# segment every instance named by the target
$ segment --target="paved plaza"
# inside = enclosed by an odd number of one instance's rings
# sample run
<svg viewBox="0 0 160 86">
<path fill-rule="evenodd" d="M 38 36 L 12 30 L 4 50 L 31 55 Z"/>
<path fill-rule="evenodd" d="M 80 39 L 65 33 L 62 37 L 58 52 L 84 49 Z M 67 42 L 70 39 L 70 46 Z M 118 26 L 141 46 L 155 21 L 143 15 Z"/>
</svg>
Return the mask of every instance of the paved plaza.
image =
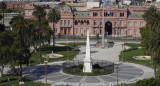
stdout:
<svg viewBox="0 0 160 86">
<path fill-rule="evenodd" d="M 116 69 L 114 73 L 108 75 L 94 76 L 75 76 L 62 73 L 62 63 L 64 63 L 60 61 L 58 62 L 53 62 L 48 64 L 47 67 L 47 82 L 53 86 L 109 86 L 112 84 L 117 84 L 117 74 Z M 146 78 L 150 78 L 154 76 L 154 74 L 153 69 L 149 68 L 145 66 L 140 65 L 131 63 L 125 63 L 119 62 L 120 64 L 118 68 L 118 83 L 120 84 L 124 84 L 133 83 L 139 80 Z M 100 47 L 94 47 L 94 42 L 92 42 L 91 45 L 91 57 L 94 59 L 105 60 L 110 61 L 116 63 L 119 61 L 119 56 L 120 52 L 122 49 L 122 42 L 118 42 L 112 47 L 114 48 L 107 48 L 103 49 Z M 25 67 L 23 71 L 24 77 L 34 81 L 41 82 L 45 83 L 45 65 L 35 65 L 37 66 L 33 66 L 26 68 Z M 80 60 L 84 58 L 85 54 L 85 46 L 80 46 L 79 48 L 81 51 L 76 57 L 74 60 Z M 116 68 L 116 64 L 115 67 Z"/>
</svg>

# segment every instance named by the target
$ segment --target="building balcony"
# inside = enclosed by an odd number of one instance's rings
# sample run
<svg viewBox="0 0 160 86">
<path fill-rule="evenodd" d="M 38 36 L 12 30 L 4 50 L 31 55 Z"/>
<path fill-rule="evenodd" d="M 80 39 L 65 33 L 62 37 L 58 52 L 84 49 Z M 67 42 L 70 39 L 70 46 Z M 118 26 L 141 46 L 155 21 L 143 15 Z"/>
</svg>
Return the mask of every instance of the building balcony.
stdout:
<svg viewBox="0 0 160 86">
<path fill-rule="evenodd" d="M 73 26 L 71 25 L 61 25 L 62 28 L 66 27 L 67 28 L 71 28 Z"/>
<path fill-rule="evenodd" d="M 102 27 L 99 25 L 94 25 L 92 26 L 93 28 L 98 27 Z"/>
</svg>

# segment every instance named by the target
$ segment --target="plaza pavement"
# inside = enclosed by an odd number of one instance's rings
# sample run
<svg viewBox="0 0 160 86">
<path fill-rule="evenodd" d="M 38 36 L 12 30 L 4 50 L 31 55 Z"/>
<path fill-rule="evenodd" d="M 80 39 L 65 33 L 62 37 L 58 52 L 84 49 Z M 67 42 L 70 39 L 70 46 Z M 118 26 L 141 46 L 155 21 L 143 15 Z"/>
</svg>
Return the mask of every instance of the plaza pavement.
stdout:
<svg viewBox="0 0 160 86">
<path fill-rule="evenodd" d="M 116 42 L 113 47 L 107 48 L 109 47 L 104 48 L 104 49 L 100 47 L 102 46 L 96 47 L 94 46 L 96 42 L 91 42 L 91 57 L 92 59 L 105 60 L 113 62 L 118 62 L 119 61 L 119 57 L 120 53 L 123 49 L 122 46 L 123 42 Z M 80 48 L 80 53 L 78 54 L 74 60 L 77 60 L 84 59 L 85 55 L 85 46 L 80 46 L 79 50 Z"/>
<path fill-rule="evenodd" d="M 117 81 L 117 73 L 116 71 L 113 73 L 108 75 L 96 76 L 75 76 L 62 73 L 62 63 L 64 62 L 59 61 L 57 62 L 52 62 L 48 64 L 47 69 L 47 82 L 53 86 L 109 86 L 112 84 L 114 84 L 115 85 Z M 154 77 L 154 74 L 153 69 L 149 68 L 145 66 L 132 63 L 125 63 L 119 62 L 120 64 L 118 69 L 119 73 L 119 79 L 118 77 L 119 84 L 126 84 L 133 83 L 139 80 L 149 78 Z M 114 46 L 111 48 L 107 48 L 103 49 L 100 47 L 94 47 L 95 41 L 91 42 L 91 55 L 92 59 L 106 60 L 109 61 L 117 63 L 119 60 L 119 55 L 122 49 L 122 46 L 123 42 L 116 42 Z M 23 74 L 25 78 L 29 79 L 34 81 L 41 82 L 45 83 L 45 65 L 43 64 L 39 64 L 41 65 L 38 65 L 27 67 L 23 69 Z M 81 50 L 74 60 L 81 60 L 84 58 L 85 54 L 85 46 L 80 46 L 79 49 Z M 56 46 L 60 46 L 62 45 L 58 45 Z M 116 70 L 116 66 L 115 69 Z"/>
</svg>

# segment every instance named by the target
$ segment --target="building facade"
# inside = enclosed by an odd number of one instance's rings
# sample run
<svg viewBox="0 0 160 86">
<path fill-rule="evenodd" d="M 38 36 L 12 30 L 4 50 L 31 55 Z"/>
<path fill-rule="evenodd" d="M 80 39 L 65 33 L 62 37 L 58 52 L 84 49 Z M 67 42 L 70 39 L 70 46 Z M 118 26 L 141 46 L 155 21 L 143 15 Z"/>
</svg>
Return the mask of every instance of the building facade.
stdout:
<svg viewBox="0 0 160 86">
<path fill-rule="evenodd" d="M 60 14 L 61 14 L 61 18 L 58 23 L 55 24 L 56 34 L 67 35 L 86 36 L 86 32 L 88 28 L 90 31 L 90 36 L 96 36 L 97 34 L 101 35 L 102 34 L 102 30 L 103 22 L 102 24 L 103 12 L 103 8 L 101 7 L 94 7 L 89 10 L 85 11 L 78 11 L 74 9 L 73 8 L 73 7 L 66 5 L 62 6 L 64 7 L 59 8 Z M 111 15 L 110 17 L 108 13 L 106 7 L 105 8 L 104 17 L 105 22 L 104 23 L 105 35 L 110 35 L 114 37 L 121 37 L 125 36 L 130 37 L 141 37 L 140 32 L 140 28 L 145 26 L 146 22 L 143 20 L 142 16 L 144 13 L 150 6 L 132 6 L 120 7 L 116 5 L 117 6 L 109 6 L 110 8 Z M 25 18 L 33 18 L 32 14 L 34 10 L 34 9 L 33 5 L 29 4 L 31 5 L 26 5 L 25 10 Z M 50 25 L 52 29 L 52 23 L 48 24 Z M 48 8 L 47 11 L 49 11 Z"/>
</svg>

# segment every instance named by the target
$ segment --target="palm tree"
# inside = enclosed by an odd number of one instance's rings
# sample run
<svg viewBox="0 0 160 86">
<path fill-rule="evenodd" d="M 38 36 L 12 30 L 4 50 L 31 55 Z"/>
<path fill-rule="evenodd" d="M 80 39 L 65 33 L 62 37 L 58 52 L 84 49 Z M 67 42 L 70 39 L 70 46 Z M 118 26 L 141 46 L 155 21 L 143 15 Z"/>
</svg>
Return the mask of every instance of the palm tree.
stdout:
<svg viewBox="0 0 160 86">
<path fill-rule="evenodd" d="M 2 24 L 4 24 L 4 11 L 6 10 L 7 6 L 5 2 L 1 2 L 0 5 L 0 9 L 1 9 L 3 13 L 2 17 L 3 15 L 3 20 Z"/>
<path fill-rule="evenodd" d="M 155 29 L 158 25 L 160 21 L 160 17 L 158 9 L 154 6 L 153 6 L 149 8 L 148 9 L 144 14 L 143 17 L 147 24 L 145 25 L 151 29 L 151 31 L 154 31 L 154 27 Z"/>
<path fill-rule="evenodd" d="M 52 26 L 53 30 L 53 48 L 55 45 L 55 23 L 57 23 L 60 19 L 60 13 L 57 9 L 56 11 L 56 8 L 53 8 L 53 10 L 52 8 L 48 14 L 48 20 L 53 23 L 53 28 Z"/>
<path fill-rule="evenodd" d="M 46 12 L 42 6 L 35 6 L 35 9 L 33 13 L 33 17 L 34 15 L 38 20 L 39 34 L 39 58 L 40 64 L 42 62 L 41 53 L 41 18 L 44 18 L 46 16 Z"/>
<path fill-rule="evenodd" d="M 28 32 L 28 21 L 26 19 L 25 20 L 23 16 L 19 15 L 14 17 L 13 17 L 10 22 L 11 26 L 12 24 L 13 30 L 13 32 L 14 30 L 17 35 L 20 41 L 20 47 L 19 45 L 20 51 L 19 57 L 20 71 L 20 75 L 22 78 L 22 60 L 26 58 L 24 58 L 25 56 L 23 55 L 25 55 L 29 52 L 25 53 L 29 48 L 28 44 L 27 46 L 28 38 L 28 34 L 30 34 L 26 32 Z"/>
<path fill-rule="evenodd" d="M 148 9 L 144 14 L 143 17 L 146 22 L 147 23 L 145 27 L 141 29 L 142 42 L 141 42 L 144 47 L 145 47 L 147 51 L 151 52 L 152 59 L 154 60 L 154 70 L 156 73 L 156 61 L 158 57 L 158 56 L 160 53 L 159 54 L 159 49 L 160 45 L 157 43 L 159 43 L 159 39 L 158 39 L 160 35 L 159 35 L 158 31 L 159 33 L 160 21 L 160 11 L 158 11 L 158 9 L 154 6 L 153 6 L 149 8 Z M 156 78 L 156 75 L 155 76 Z"/>
<path fill-rule="evenodd" d="M 156 63 L 159 61 L 160 57 L 159 58 L 160 52 L 160 29 L 159 28 L 160 26 L 158 26 L 155 30 L 155 32 L 152 32 L 152 34 L 150 40 L 150 45 L 151 43 L 150 50 L 154 53 L 152 55 L 154 58 L 154 70 L 156 73 Z M 155 76 L 156 78 L 156 75 Z"/>
</svg>

